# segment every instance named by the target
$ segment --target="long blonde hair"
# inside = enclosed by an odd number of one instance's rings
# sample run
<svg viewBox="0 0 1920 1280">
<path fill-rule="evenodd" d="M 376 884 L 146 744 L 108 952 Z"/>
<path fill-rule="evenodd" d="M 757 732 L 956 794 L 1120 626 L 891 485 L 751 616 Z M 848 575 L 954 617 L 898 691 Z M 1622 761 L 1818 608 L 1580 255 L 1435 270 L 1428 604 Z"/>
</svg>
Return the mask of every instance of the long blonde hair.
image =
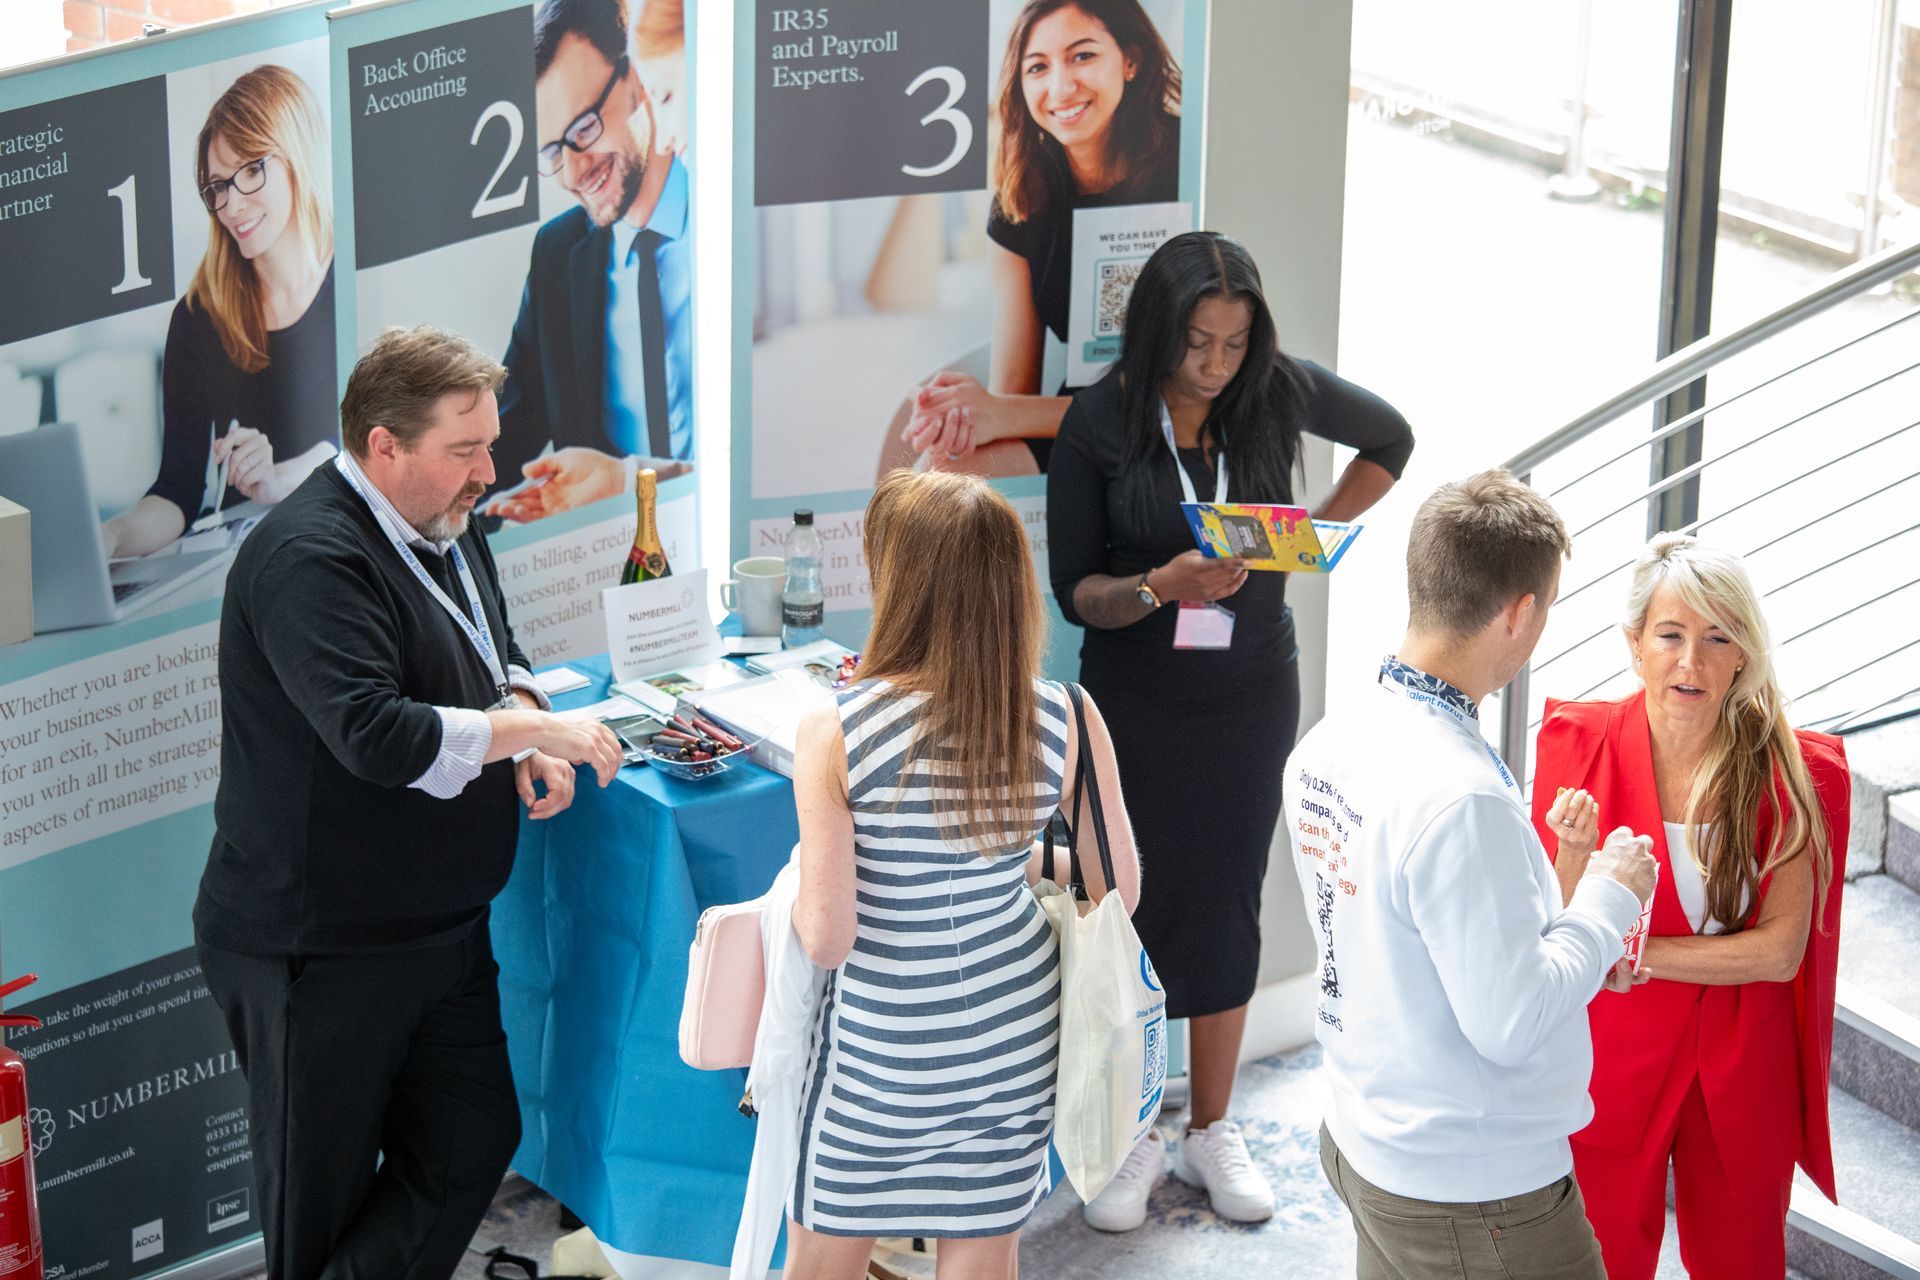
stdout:
<svg viewBox="0 0 1920 1280">
<path fill-rule="evenodd" d="M 1028 541 L 1019 518 L 1005 498 L 978 477 L 947 473 L 894 471 L 880 483 L 867 509 L 863 540 L 872 585 L 873 625 L 857 674 L 861 680 L 885 680 L 902 693 L 926 694 L 925 714 L 901 770 L 938 752 L 944 764 L 934 791 L 943 833 L 950 842 L 991 852 L 998 842 L 1033 825 L 1040 757 L 1034 686 L 1045 645 L 1046 621 Z"/>
<path fill-rule="evenodd" d="M 238 154 L 251 160 L 272 155 L 284 164 L 293 195 L 292 228 L 322 262 L 332 254 L 332 210 L 329 148 L 325 120 L 309 87 L 295 72 L 269 63 L 245 72 L 213 104 L 196 142 L 196 187 L 203 188 L 210 182 L 209 149 L 216 135 Z M 210 212 L 209 244 L 186 294 L 188 304 L 207 312 L 229 362 L 245 373 L 256 373 L 268 366 L 268 333 L 260 299 L 257 268 L 245 258 L 215 213 Z"/>
<path fill-rule="evenodd" d="M 1648 543 L 1635 565 L 1624 627 L 1635 637 L 1644 631 L 1652 598 L 1661 586 L 1672 586 L 1684 603 L 1731 639 L 1745 658 L 1722 704 L 1705 758 L 1695 773 L 1685 813 L 1688 840 L 1707 887 L 1708 916 L 1731 932 L 1744 927 L 1743 904 L 1754 901 L 1760 879 L 1811 852 L 1816 874 L 1816 925 L 1824 911 L 1832 870 L 1832 848 L 1817 797 L 1772 666 L 1769 629 L 1744 564 L 1735 554 L 1701 544 L 1689 534 L 1661 533 Z M 1769 850 L 1756 848 L 1761 813 L 1777 804 L 1775 776 L 1783 783 L 1785 813 L 1776 813 Z"/>
</svg>

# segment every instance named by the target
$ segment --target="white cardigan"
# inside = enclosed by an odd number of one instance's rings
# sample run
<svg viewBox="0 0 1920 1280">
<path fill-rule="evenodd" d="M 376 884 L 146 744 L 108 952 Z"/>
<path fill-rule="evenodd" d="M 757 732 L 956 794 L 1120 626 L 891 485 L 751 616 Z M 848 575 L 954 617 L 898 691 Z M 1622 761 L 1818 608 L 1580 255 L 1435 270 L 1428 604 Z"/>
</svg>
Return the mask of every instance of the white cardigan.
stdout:
<svg viewBox="0 0 1920 1280">
<path fill-rule="evenodd" d="M 728 1280 L 765 1280 L 790 1197 L 797 1168 L 804 1076 L 815 1018 L 823 992 L 826 971 L 813 964 L 791 922 L 799 886 L 798 848 L 760 901 L 766 984 L 746 1087 L 759 1116 L 743 1208 L 733 1252 Z"/>
</svg>

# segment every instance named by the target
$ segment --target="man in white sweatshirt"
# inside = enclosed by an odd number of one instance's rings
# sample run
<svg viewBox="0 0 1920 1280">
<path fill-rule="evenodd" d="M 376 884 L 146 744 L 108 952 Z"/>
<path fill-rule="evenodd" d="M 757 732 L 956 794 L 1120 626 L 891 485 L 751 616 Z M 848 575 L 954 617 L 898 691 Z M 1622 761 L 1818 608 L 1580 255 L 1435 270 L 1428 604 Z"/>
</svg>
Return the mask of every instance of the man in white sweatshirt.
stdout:
<svg viewBox="0 0 1920 1280">
<path fill-rule="evenodd" d="M 1441 487 L 1419 509 L 1408 546 L 1409 632 L 1361 707 L 1323 720 L 1297 746 L 1288 761 L 1283 812 L 1319 953 L 1318 1027 L 1331 1099 L 1321 1137 L 1323 1170 L 1354 1217 L 1360 1280 L 1404 1276 L 1605 1277 L 1574 1179 L 1568 1136 L 1589 1122 L 1591 1053 L 1585 1006 L 1603 984 L 1631 984 L 1622 946 L 1654 884 L 1654 862 L 1643 841 L 1621 827 L 1596 855 L 1566 908 L 1517 783 L 1481 733 L 1477 706 L 1521 669 L 1543 630 L 1570 540 L 1547 500 L 1500 470 Z"/>
</svg>

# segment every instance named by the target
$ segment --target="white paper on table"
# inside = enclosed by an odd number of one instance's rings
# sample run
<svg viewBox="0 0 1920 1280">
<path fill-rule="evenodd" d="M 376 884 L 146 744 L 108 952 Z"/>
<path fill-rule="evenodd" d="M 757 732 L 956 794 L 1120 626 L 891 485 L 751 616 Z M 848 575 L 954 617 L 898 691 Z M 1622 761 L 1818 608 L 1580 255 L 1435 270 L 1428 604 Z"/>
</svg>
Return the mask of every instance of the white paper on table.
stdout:
<svg viewBox="0 0 1920 1280">
<path fill-rule="evenodd" d="M 1066 380 L 1067 386 L 1088 386 L 1099 379 L 1119 354 L 1127 302 L 1140 267 L 1164 241 L 1194 228 L 1193 207 L 1187 202 L 1082 208 L 1074 211 Z"/>
<path fill-rule="evenodd" d="M 533 678 L 535 684 L 550 697 L 585 687 L 591 682 L 587 676 L 570 667 L 562 666 L 534 673 Z"/>
<path fill-rule="evenodd" d="M 701 665 L 724 655 L 720 637 L 706 609 L 707 589 L 706 570 L 700 569 L 660 579 L 607 588 L 603 591 L 602 605 L 607 631 L 608 649 L 616 682 L 642 679 L 680 665 Z"/>
<path fill-rule="evenodd" d="M 596 720 L 619 719 L 644 714 L 649 710 L 646 706 L 623 695 L 616 695 L 592 704 L 555 713 L 559 718 L 573 720 Z"/>
</svg>

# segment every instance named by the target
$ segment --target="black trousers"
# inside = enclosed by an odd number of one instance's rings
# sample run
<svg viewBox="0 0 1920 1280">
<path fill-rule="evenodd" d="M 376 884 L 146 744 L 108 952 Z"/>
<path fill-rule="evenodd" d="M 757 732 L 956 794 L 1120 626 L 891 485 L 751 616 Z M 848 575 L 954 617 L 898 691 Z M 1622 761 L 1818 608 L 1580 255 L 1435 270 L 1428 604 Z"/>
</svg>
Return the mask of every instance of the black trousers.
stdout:
<svg viewBox="0 0 1920 1280">
<path fill-rule="evenodd" d="M 226 1019 L 249 1089 L 252 1154 L 270 1280 L 448 1280 L 485 1213 L 520 1139 L 519 1113 L 509 1068 L 488 926 L 484 919 L 456 942 L 414 950 L 357 955 L 255 956 L 198 943 L 199 956 L 210 991 Z"/>
</svg>

